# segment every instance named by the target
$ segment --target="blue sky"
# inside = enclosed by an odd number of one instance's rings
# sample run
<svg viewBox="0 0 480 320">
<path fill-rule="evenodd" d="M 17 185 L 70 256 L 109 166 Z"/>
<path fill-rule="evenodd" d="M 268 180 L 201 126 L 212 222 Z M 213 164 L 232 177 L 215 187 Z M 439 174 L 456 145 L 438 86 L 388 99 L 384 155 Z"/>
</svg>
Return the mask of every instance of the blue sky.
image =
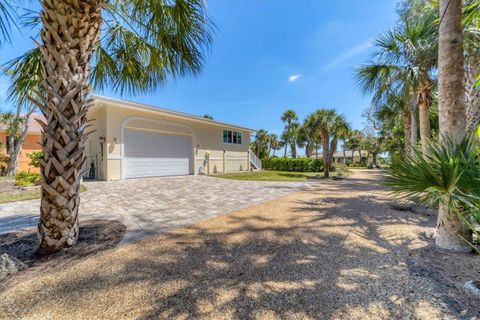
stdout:
<svg viewBox="0 0 480 320">
<path fill-rule="evenodd" d="M 147 95 L 129 96 L 120 96 L 111 91 L 95 92 L 103 95 L 126 99 L 198 115 L 208 113 L 218 120 L 257 129 L 262 128 L 280 134 L 284 126 L 280 120 L 281 113 L 288 108 L 295 110 L 301 119 L 318 108 L 334 108 L 345 115 L 353 128 L 361 128 L 364 121 L 360 115 L 369 106 L 369 97 L 363 97 L 355 84 L 353 75 L 355 66 L 367 61 L 371 52 L 370 42 L 374 36 L 392 26 L 396 19 L 397 0 L 209 0 L 208 10 L 217 27 L 211 52 L 208 56 L 204 70 L 200 75 L 171 81 L 165 86 Z M 2 63 L 33 46 L 27 34 L 13 33 L 13 46 L 5 45 L 0 51 Z M 0 77 L 0 99 L 4 98 L 8 80 Z M 9 108 L 8 102 L 1 101 L 0 110 L 4 111 Z"/>
</svg>

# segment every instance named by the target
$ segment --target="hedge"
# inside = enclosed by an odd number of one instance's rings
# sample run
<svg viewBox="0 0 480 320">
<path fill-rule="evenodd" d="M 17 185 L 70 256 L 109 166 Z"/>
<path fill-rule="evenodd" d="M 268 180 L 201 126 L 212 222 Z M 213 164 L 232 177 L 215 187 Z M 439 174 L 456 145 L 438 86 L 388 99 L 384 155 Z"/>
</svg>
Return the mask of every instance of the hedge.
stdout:
<svg viewBox="0 0 480 320">
<path fill-rule="evenodd" d="M 266 170 L 282 171 L 293 172 L 319 172 L 323 171 L 323 162 L 321 159 L 301 158 L 270 158 L 262 160 L 262 168 Z"/>
</svg>

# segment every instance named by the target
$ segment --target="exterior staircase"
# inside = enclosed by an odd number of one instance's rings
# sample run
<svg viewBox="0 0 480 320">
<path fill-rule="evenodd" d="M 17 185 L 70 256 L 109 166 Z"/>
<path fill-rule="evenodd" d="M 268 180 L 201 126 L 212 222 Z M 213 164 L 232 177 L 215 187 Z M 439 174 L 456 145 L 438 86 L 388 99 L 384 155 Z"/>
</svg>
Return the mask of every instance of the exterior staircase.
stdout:
<svg viewBox="0 0 480 320">
<path fill-rule="evenodd" d="M 262 168 L 262 163 L 258 156 L 250 149 L 249 152 L 249 156 L 250 166 L 251 170 L 261 170 Z"/>
</svg>

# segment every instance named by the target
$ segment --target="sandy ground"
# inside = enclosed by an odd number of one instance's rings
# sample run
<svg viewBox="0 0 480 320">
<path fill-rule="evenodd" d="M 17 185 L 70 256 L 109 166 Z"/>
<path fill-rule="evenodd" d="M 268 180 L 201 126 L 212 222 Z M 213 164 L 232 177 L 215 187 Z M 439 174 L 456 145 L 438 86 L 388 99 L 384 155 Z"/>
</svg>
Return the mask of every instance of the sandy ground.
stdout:
<svg viewBox="0 0 480 320">
<path fill-rule="evenodd" d="M 446 254 L 431 248 L 435 217 L 426 214 L 394 210 L 381 182 L 380 173 L 371 171 L 355 171 L 347 180 L 323 182 L 310 190 L 291 194 L 282 198 L 177 230 L 162 236 L 149 238 L 134 244 L 122 246 L 49 268 L 32 267 L 0 284 L 0 319 L 94 319 L 98 318 L 121 319 L 193 319 L 445 319 L 472 318 L 480 313 L 479 303 L 461 295 L 460 284 L 469 277 L 480 277 L 478 256 Z M 460 271 L 446 277 L 455 261 Z M 433 264 L 439 264 L 438 268 L 428 268 Z"/>
</svg>

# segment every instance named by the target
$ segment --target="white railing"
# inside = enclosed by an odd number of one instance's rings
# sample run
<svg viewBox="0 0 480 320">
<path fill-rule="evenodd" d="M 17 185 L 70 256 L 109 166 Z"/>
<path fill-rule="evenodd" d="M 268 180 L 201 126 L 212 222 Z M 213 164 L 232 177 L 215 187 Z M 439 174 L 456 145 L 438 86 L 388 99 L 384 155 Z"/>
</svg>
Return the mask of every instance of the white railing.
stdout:
<svg viewBox="0 0 480 320">
<path fill-rule="evenodd" d="M 258 156 L 250 149 L 249 153 L 250 157 L 250 162 L 256 170 L 261 170 L 262 168 L 262 163 Z"/>
</svg>

